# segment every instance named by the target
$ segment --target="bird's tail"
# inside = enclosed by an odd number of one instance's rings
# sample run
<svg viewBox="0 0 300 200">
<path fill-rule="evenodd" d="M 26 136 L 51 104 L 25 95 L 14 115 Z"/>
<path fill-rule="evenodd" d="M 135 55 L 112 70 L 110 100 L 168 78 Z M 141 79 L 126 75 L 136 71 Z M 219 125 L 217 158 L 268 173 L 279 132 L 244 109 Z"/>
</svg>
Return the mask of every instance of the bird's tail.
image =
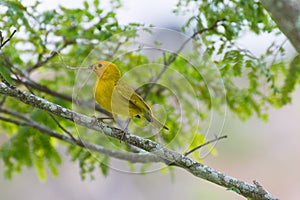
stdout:
<svg viewBox="0 0 300 200">
<path fill-rule="evenodd" d="M 169 130 L 169 128 L 167 127 L 159 121 L 152 115 L 151 115 L 144 113 L 145 118 L 150 122 L 152 123 L 155 128 L 159 129 L 163 128 L 167 130 Z"/>
<path fill-rule="evenodd" d="M 159 129 L 163 128 L 167 130 L 169 130 L 169 128 L 164 125 L 160 122 L 153 116 L 152 117 L 152 123 L 154 126 L 155 127 Z"/>
</svg>

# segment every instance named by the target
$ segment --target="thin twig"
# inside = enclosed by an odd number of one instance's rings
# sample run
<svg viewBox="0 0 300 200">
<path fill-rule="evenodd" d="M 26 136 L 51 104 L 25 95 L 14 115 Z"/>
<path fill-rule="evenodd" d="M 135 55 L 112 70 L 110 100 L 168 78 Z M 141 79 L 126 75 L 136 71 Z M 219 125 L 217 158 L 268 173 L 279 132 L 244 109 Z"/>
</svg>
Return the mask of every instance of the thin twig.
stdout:
<svg viewBox="0 0 300 200">
<path fill-rule="evenodd" d="M 71 42 L 65 42 L 61 47 L 54 51 L 51 51 L 50 55 L 43 60 L 39 61 L 34 65 L 26 69 L 27 73 L 29 73 L 38 68 L 42 66 L 48 62 L 50 60 L 54 58 L 57 54 L 57 53 L 61 51 L 69 45 L 73 43 Z"/>
<path fill-rule="evenodd" d="M 2 35 L 2 31 L 0 31 L 0 44 L 1 46 L 4 39 Z"/>
<path fill-rule="evenodd" d="M 1 116 L 0 115 L 0 120 L 3 121 L 9 122 L 15 124 L 19 126 L 25 126 L 28 124 L 26 122 L 17 120 L 16 119 L 8 118 Z"/>
<path fill-rule="evenodd" d="M 50 60 L 56 56 L 57 55 L 57 51 L 52 51 L 49 56 L 45 58 L 45 59 L 38 62 L 34 65 L 33 66 L 28 68 L 26 71 L 29 73 L 45 64 Z"/>
<path fill-rule="evenodd" d="M 186 156 L 187 156 L 197 150 L 207 145 L 219 140 L 227 138 L 227 135 L 223 135 L 225 136 L 221 136 L 214 139 L 208 141 L 192 149 L 185 153 L 183 154 Z"/>
<path fill-rule="evenodd" d="M 0 39 L 1 37 L 0 44 L 0 50 L 5 44 L 6 46 L 6 43 L 10 41 L 16 32 L 16 31 L 15 29 L 11 35 L 10 35 L 8 39 L 3 42 L 4 39 L 2 35 L 2 33 L 0 30 Z"/>
<path fill-rule="evenodd" d="M 60 129 L 68 135 L 70 136 L 70 139 L 71 137 L 73 141 L 77 141 L 77 139 L 71 134 L 73 133 L 71 133 L 61 125 L 57 119 L 50 113 L 48 113 L 49 115 L 58 126 Z"/>
<path fill-rule="evenodd" d="M 25 84 L 24 85 L 32 95 L 33 94 L 35 93 L 33 91 L 32 88 Z M 21 80 L 16 74 L 16 78 L 19 82 Z"/>
<path fill-rule="evenodd" d="M 214 22 L 211 26 L 207 28 L 201 29 L 193 34 L 190 38 L 185 41 L 181 47 L 177 52 L 178 54 L 190 40 L 195 38 L 198 35 L 200 35 L 207 31 L 213 30 L 214 29 L 218 26 L 220 22 L 223 22 L 227 20 L 224 18 L 220 19 L 219 19 Z"/>
<path fill-rule="evenodd" d="M 122 42 L 120 40 L 120 43 L 119 41 L 117 45 L 111 54 L 108 55 L 107 59 L 110 60 L 111 60 L 120 48 L 121 46 L 122 45 L 128 41 L 129 39 L 129 37 L 125 37 L 127 38 Z"/>
<path fill-rule="evenodd" d="M 82 69 L 88 69 L 88 67 L 75 67 L 67 65 L 63 58 L 58 51 L 55 51 L 56 53 L 59 57 L 61 61 L 67 69 L 75 70 Z"/>
<path fill-rule="evenodd" d="M 146 98 L 150 93 L 154 86 L 161 77 L 163 74 L 167 69 L 176 59 L 178 55 L 183 49 L 189 41 L 195 38 L 196 36 L 201 34 L 207 31 L 213 30 L 214 29 L 218 26 L 220 22 L 223 22 L 227 20 L 224 18 L 221 19 L 217 20 L 216 19 L 215 23 L 210 26 L 210 27 L 202 29 L 196 32 L 182 43 L 182 44 L 176 52 L 171 54 L 166 62 L 164 60 L 164 65 L 159 74 L 152 80 L 150 85 L 147 90 L 143 96 L 143 98 Z M 165 58 L 165 55 L 164 56 Z"/>
<path fill-rule="evenodd" d="M 274 52 L 272 63 L 271 61 L 272 65 L 275 63 L 275 62 L 279 53 L 280 53 L 280 48 L 282 48 L 284 44 L 289 40 L 287 38 L 283 40 L 283 42 L 279 45 L 277 45 L 277 50 L 275 54 Z"/>
<path fill-rule="evenodd" d="M 13 111 L 2 107 L 0 107 L 0 112 L 11 115 L 18 118 L 28 122 L 28 121 L 32 120 L 30 119 L 26 116 L 18 112 Z"/>
<path fill-rule="evenodd" d="M 10 83 L 1 75 L 3 74 L 0 74 L 0 80 L 6 85 L 10 87 L 11 87 Z"/>
</svg>

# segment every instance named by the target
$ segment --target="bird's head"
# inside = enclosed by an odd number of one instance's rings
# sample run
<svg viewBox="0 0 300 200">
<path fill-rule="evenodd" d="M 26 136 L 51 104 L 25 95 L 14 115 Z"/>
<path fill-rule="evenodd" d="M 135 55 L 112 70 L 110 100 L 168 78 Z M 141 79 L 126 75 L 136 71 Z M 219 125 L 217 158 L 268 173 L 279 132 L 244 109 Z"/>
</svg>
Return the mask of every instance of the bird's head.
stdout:
<svg viewBox="0 0 300 200">
<path fill-rule="evenodd" d="M 116 65 L 108 61 L 102 60 L 100 60 L 90 66 L 89 69 L 90 69 L 95 72 L 98 77 L 102 77 L 104 74 L 105 73 L 109 73 L 111 75 L 120 74 L 120 72 Z"/>
</svg>

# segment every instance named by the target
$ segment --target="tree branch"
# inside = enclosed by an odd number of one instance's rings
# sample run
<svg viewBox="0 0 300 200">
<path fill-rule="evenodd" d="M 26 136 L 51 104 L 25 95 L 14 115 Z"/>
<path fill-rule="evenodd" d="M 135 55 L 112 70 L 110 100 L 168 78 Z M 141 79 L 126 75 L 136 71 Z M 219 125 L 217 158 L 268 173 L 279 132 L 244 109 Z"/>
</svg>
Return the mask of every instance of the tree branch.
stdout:
<svg viewBox="0 0 300 200">
<path fill-rule="evenodd" d="M 241 195 L 255 199 L 278 199 L 260 186 L 250 184 L 227 175 L 210 167 L 200 163 L 198 163 L 192 159 L 162 146 L 148 139 L 146 139 L 127 133 L 123 138 L 124 131 L 115 127 L 111 127 L 101 122 L 95 123 L 93 118 L 77 113 L 58 105 L 52 103 L 46 100 L 18 89 L 11 88 L 0 82 L 0 93 L 6 95 L 10 96 L 24 103 L 34 107 L 39 108 L 53 114 L 74 122 L 87 128 L 97 131 L 106 135 L 123 141 L 128 144 L 133 145 L 157 156 L 162 159 L 167 163 L 169 162 L 173 165 L 184 169 L 196 176 L 227 188 L 235 188 Z M 69 139 L 69 136 L 63 136 L 65 138 Z"/>
<path fill-rule="evenodd" d="M 285 34 L 292 44 L 299 54 L 300 52 L 300 2 L 297 0 L 261 0 L 261 2 L 271 15 L 273 19 L 276 23 L 281 31 Z"/>
<path fill-rule="evenodd" d="M 93 144 L 83 140 L 79 140 L 69 136 L 70 135 L 63 135 L 55 131 L 54 131 L 43 125 L 38 123 L 24 115 L 18 113 L 17 117 L 19 118 L 26 119 L 25 121 L 15 120 L 17 119 L 8 118 L 1 116 L 0 115 L 0 120 L 18 125 L 19 126 L 26 126 L 31 127 L 38 130 L 42 133 L 73 145 L 74 145 L 97 152 L 116 158 L 122 160 L 128 161 L 134 163 L 141 163 L 158 162 L 162 162 L 162 159 L 152 154 L 139 153 L 121 152 L 114 150 L 106 148 L 100 145 Z M 13 115 L 17 114 L 16 113 L 12 111 L 4 109 L 1 109 L 0 112 L 9 113 Z"/>
</svg>

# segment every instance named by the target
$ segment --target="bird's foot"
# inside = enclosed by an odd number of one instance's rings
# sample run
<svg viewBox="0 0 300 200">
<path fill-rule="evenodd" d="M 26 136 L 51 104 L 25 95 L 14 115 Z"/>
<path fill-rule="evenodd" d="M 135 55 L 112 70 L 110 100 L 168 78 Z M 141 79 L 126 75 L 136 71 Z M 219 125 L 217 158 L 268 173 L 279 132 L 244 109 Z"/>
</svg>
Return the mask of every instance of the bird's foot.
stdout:
<svg viewBox="0 0 300 200">
<path fill-rule="evenodd" d="M 129 134 L 128 127 L 131 120 L 131 118 L 127 118 L 127 120 L 125 122 L 125 128 L 121 129 L 123 130 L 123 133 L 120 139 L 120 143 L 125 137 L 125 136 Z"/>
<path fill-rule="evenodd" d="M 120 144 L 126 136 L 127 135 L 129 134 L 127 126 L 124 130 L 123 128 L 123 132 L 122 135 L 120 139 Z"/>
</svg>

